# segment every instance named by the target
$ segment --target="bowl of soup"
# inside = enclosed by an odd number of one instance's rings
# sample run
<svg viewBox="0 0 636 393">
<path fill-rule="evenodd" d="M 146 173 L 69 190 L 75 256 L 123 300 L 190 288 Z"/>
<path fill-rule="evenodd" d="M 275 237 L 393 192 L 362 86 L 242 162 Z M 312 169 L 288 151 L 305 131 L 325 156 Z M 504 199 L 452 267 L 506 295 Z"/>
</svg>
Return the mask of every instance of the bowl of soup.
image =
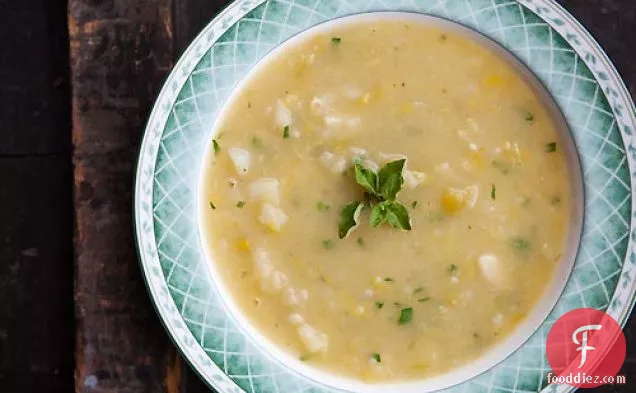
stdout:
<svg viewBox="0 0 636 393">
<path fill-rule="evenodd" d="M 585 67 L 575 49 L 560 51 L 557 31 L 534 35 L 531 9 L 516 5 L 514 10 L 494 7 L 501 21 L 516 15 L 526 34 L 520 46 L 515 28 L 500 28 L 501 37 L 486 28 L 495 22 L 479 19 L 489 8 L 473 14 L 473 25 L 447 9 L 422 12 L 396 7 L 386 10 L 342 10 L 316 21 L 307 5 L 267 2 L 257 5 L 241 4 L 220 17 L 239 19 L 221 36 L 213 28 L 202 35 L 212 42 L 204 52 L 201 36 L 193 46 L 197 65 L 175 84 L 182 86 L 167 109 L 152 165 L 147 168 L 146 192 L 152 218 L 137 220 L 138 227 L 153 233 L 147 251 L 155 254 L 157 266 L 147 278 L 164 289 L 158 309 L 173 315 L 187 339 L 180 347 L 205 380 L 221 391 L 294 391 L 409 392 L 500 387 L 509 391 L 540 390 L 547 370 L 544 347 L 547 330 L 558 316 L 576 307 L 593 307 L 622 314 L 632 301 L 631 283 L 619 289 L 618 280 L 629 252 L 631 180 L 617 115 L 605 110 L 602 88 L 580 83 L 598 80 L 577 74 Z M 572 84 L 565 84 L 563 61 L 570 69 Z M 284 25 L 273 44 L 269 30 Z M 540 57 L 545 47 L 551 50 L 548 57 Z"/>
</svg>

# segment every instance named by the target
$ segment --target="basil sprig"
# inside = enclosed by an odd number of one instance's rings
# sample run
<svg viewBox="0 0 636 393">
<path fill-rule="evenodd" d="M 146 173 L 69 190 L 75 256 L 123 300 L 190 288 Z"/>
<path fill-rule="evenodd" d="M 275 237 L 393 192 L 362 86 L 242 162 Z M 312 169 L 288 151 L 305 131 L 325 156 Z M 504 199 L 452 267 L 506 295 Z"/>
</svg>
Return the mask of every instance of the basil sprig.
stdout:
<svg viewBox="0 0 636 393">
<path fill-rule="evenodd" d="M 406 163 L 406 158 L 386 163 L 378 172 L 364 166 L 359 162 L 354 162 L 354 171 L 356 183 L 365 191 L 366 201 L 353 201 L 343 207 L 340 214 L 339 227 L 339 239 L 345 238 L 357 228 L 360 216 L 365 207 L 369 207 L 371 211 L 369 217 L 369 223 L 374 229 L 387 222 L 393 228 L 405 230 L 412 230 L 411 223 L 408 211 L 404 205 L 396 199 L 404 184 L 403 170 Z"/>
</svg>

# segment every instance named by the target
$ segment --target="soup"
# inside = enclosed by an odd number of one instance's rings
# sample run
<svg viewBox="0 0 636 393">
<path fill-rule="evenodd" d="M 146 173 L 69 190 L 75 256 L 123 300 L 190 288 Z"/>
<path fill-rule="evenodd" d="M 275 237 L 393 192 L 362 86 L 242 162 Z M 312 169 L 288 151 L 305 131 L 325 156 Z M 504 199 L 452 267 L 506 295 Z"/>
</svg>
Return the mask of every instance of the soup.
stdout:
<svg viewBox="0 0 636 393">
<path fill-rule="evenodd" d="M 376 20 L 350 22 L 297 39 L 261 64 L 236 93 L 220 120 L 203 171 L 204 236 L 219 274 L 242 313 L 264 336 L 302 361 L 337 374 L 367 381 L 389 381 L 428 377 L 454 369 L 479 356 L 508 335 L 524 320 L 544 293 L 565 251 L 571 213 L 572 195 L 564 149 L 550 114 L 517 69 L 490 49 L 451 29 L 410 20 Z"/>
</svg>

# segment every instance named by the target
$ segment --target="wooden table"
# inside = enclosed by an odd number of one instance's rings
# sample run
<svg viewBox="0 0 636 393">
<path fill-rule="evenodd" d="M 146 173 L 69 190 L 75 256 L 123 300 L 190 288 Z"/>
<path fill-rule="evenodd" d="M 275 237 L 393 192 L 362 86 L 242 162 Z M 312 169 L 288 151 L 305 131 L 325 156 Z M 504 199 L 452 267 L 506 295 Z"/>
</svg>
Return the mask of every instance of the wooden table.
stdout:
<svg viewBox="0 0 636 393">
<path fill-rule="evenodd" d="M 0 0 L 0 11 L 10 11 L 10 19 L 0 30 L 0 72 L 2 107 L 0 111 L 0 178 L 6 183 L 0 190 L 0 259 L 0 359 L 0 391 L 9 393 L 68 392 L 95 393 L 196 393 L 208 390 L 182 361 L 164 331 L 149 300 L 138 266 L 132 229 L 132 192 L 134 167 L 145 121 L 163 79 L 183 50 L 200 29 L 228 2 L 221 0 L 67 0 Z M 560 0 L 584 23 L 607 50 L 625 78 L 633 95 L 636 90 L 636 64 L 633 51 L 636 46 L 636 4 L 631 0 Z M 636 387 L 636 329 L 631 323 L 627 329 L 629 358 L 622 371 Z M 598 391 L 635 391 L 628 387 L 602 387 Z"/>
</svg>

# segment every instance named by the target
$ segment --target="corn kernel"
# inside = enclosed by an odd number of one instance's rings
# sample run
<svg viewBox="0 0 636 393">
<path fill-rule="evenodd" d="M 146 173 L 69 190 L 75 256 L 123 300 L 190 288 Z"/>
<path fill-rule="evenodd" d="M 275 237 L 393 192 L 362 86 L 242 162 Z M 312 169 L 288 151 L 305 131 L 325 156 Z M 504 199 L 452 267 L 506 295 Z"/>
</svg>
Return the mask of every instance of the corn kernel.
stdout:
<svg viewBox="0 0 636 393">
<path fill-rule="evenodd" d="M 446 212 L 451 214 L 455 214 L 464 208 L 466 204 L 465 195 L 465 191 L 450 188 L 445 190 L 441 198 L 441 203 L 443 208 Z"/>
<path fill-rule="evenodd" d="M 241 239 L 237 241 L 236 246 L 237 249 L 243 251 L 249 251 L 251 248 L 251 246 L 248 240 L 246 239 Z"/>
</svg>

